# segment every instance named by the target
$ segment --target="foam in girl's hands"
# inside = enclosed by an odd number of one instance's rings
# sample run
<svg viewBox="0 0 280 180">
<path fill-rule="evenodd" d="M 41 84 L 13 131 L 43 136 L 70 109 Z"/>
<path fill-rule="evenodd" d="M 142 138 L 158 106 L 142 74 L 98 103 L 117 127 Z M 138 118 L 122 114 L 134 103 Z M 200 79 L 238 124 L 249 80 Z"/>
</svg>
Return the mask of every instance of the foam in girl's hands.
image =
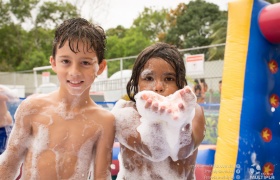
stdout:
<svg viewBox="0 0 280 180">
<path fill-rule="evenodd" d="M 160 140 L 161 133 L 157 134 L 153 134 L 151 138 L 147 135 L 152 133 L 149 131 L 153 131 L 152 127 L 157 124 L 161 127 L 166 139 L 169 148 L 170 154 L 173 160 L 177 160 L 177 154 L 180 147 L 188 144 L 180 144 L 180 134 L 184 129 L 183 127 L 187 125 L 191 128 L 192 120 L 195 114 L 196 96 L 192 91 L 190 87 L 187 86 L 183 89 L 179 90 L 172 94 L 166 97 L 160 95 L 152 91 L 142 91 L 138 93 L 135 97 L 136 101 L 136 106 L 139 113 L 142 117 L 140 118 L 141 124 L 137 129 L 141 136 L 142 141 L 146 144 L 151 144 L 152 139 L 159 138 Z M 189 136 L 184 142 L 190 143 L 191 133 L 184 133 Z"/>
</svg>

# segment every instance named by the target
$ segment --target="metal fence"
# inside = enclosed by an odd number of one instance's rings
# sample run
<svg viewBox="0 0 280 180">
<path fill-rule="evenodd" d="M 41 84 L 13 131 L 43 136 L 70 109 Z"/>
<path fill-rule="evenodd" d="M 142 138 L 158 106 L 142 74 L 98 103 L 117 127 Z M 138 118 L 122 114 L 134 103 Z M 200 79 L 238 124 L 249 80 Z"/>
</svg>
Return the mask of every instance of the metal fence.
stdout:
<svg viewBox="0 0 280 180">
<path fill-rule="evenodd" d="M 126 57 L 111 59 L 107 60 L 107 70 L 110 77 L 107 77 L 107 75 L 103 75 L 98 78 L 94 83 L 91 90 L 94 92 L 96 91 L 108 93 L 112 93 L 120 91 L 120 94 L 125 94 L 125 87 L 129 77 L 127 74 L 123 74 L 123 70 L 127 70 L 132 68 L 131 66 L 135 60 L 137 56 L 129 56 L 131 57 Z M 42 87 L 45 76 L 44 78 L 41 73 L 52 67 L 48 66 L 44 67 L 36 67 L 32 70 L 27 71 L 7 73 L 5 72 L 0 73 L 0 84 L 8 85 L 10 87 L 14 89 L 18 89 L 20 94 L 25 97 L 31 94 L 38 92 L 38 88 Z M 208 86 L 208 91 L 206 94 L 206 103 L 218 103 L 220 99 L 218 88 L 219 81 L 222 79 L 223 65 L 223 60 L 208 61 L 205 61 L 204 66 L 204 73 L 199 75 L 187 75 L 187 79 L 190 86 L 192 86 L 194 79 L 204 78 Z M 226 44 L 219 44 L 215 45 L 194 48 L 182 49 L 179 51 L 183 54 L 194 54 L 207 53 L 214 48 L 224 48 Z M 49 75 L 48 80 L 53 86 L 44 86 L 46 92 L 55 89 L 54 85 L 58 87 L 59 83 L 55 75 Z M 111 72 L 119 72 L 119 78 L 112 78 L 115 74 Z M 114 69 L 116 67 L 120 68 Z"/>
</svg>

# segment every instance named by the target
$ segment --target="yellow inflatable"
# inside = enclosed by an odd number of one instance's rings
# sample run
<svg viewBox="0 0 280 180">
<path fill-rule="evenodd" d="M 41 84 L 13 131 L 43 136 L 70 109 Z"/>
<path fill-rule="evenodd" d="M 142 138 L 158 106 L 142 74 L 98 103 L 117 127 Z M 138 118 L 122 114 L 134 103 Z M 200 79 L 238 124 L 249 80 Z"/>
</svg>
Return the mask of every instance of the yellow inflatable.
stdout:
<svg viewBox="0 0 280 180">
<path fill-rule="evenodd" d="M 265 1 L 259 0 L 239 0 L 228 3 L 228 28 L 224 64 L 223 79 L 220 112 L 218 126 L 218 138 L 214 165 L 211 177 L 212 180 L 219 179 L 280 179 L 280 153 L 278 152 L 280 148 L 280 111 L 279 107 L 280 85 L 280 74 L 278 67 L 280 60 L 280 4 L 270 4 Z"/>
</svg>

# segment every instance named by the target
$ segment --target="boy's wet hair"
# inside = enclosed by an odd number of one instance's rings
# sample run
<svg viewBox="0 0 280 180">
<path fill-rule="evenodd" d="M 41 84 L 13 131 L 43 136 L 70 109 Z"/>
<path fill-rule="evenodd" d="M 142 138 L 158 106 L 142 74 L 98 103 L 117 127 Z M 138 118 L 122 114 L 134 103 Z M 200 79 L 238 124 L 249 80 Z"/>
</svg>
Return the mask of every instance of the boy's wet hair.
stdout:
<svg viewBox="0 0 280 180">
<path fill-rule="evenodd" d="M 181 89 L 185 86 L 187 85 L 186 77 L 186 71 L 183 58 L 181 54 L 175 46 L 160 42 L 155 44 L 154 44 L 144 49 L 138 56 L 134 64 L 134 66 L 132 70 L 132 74 L 126 88 L 127 90 L 127 94 L 130 99 L 131 100 L 135 102 L 134 96 L 138 93 L 138 87 L 139 77 L 145 65 L 149 59 L 154 58 L 161 58 L 171 65 L 174 70 L 175 70 L 176 74 L 176 84 L 179 89 Z"/>
<path fill-rule="evenodd" d="M 106 36 L 104 31 L 102 27 L 94 25 L 89 22 L 85 19 L 81 18 L 74 18 L 65 21 L 59 26 L 57 28 L 55 32 L 55 35 L 53 43 L 53 50 L 52 54 L 53 58 L 55 58 L 57 50 L 58 49 L 64 46 L 64 45 L 68 40 L 68 44 L 72 52 L 77 53 L 82 51 L 85 52 L 96 52 L 96 54 L 98 58 L 98 63 L 101 63 L 104 58 L 104 56 L 106 45 Z M 83 43 L 85 48 L 83 49 L 79 49 L 78 45 L 79 41 Z"/>
</svg>

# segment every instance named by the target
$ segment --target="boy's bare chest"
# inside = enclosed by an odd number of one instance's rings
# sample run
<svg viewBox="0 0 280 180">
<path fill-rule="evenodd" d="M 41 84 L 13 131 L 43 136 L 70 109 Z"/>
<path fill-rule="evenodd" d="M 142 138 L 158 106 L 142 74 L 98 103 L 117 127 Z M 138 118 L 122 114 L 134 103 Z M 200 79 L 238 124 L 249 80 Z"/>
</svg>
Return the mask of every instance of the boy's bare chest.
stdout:
<svg viewBox="0 0 280 180">
<path fill-rule="evenodd" d="M 47 113 L 43 113 L 41 114 L 36 114 L 32 116 L 32 126 L 31 124 L 32 132 L 32 136 L 36 139 L 44 139 L 45 142 L 47 142 L 47 149 L 59 150 L 68 151 L 78 151 L 86 144 L 93 144 L 99 136 L 102 130 L 101 125 L 97 123 L 94 119 L 94 115 L 91 115 L 87 113 L 75 114 L 70 114 L 66 115 L 54 113 L 53 114 Z"/>
</svg>

